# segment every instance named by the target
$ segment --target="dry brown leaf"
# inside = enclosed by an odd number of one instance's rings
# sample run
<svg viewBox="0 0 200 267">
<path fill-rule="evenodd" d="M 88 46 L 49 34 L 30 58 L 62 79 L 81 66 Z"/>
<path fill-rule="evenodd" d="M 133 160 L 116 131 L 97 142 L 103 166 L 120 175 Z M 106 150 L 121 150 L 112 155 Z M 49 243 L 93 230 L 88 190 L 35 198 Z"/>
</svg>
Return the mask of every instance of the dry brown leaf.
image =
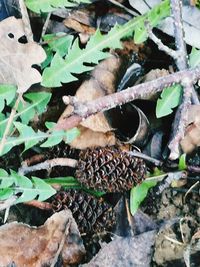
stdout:
<svg viewBox="0 0 200 267">
<path fill-rule="evenodd" d="M 75 30 L 76 32 L 83 33 L 90 35 L 94 34 L 96 30 L 94 27 L 91 27 L 87 25 L 83 24 L 80 22 L 76 20 L 71 18 L 68 18 L 64 20 L 64 25 L 69 28 Z"/>
<path fill-rule="evenodd" d="M 74 140 L 70 145 L 73 147 L 79 148 L 80 149 L 84 149 L 87 147 L 101 146 L 102 147 L 107 146 L 111 146 L 115 144 L 116 140 L 114 134 L 111 132 L 104 133 L 100 132 L 96 132 L 89 129 L 85 127 L 81 126 L 78 127 L 81 133 L 79 137 Z M 76 140 L 77 139 L 79 140 Z"/>
<path fill-rule="evenodd" d="M 28 267 L 40 267 L 48 265 L 48 266 L 52 263 L 62 241 L 65 237 L 65 242 L 61 251 L 63 260 L 65 264 L 74 264 L 79 263 L 85 252 L 76 223 L 75 222 L 70 211 L 65 210 L 55 214 L 46 221 L 44 225 L 37 228 L 21 223 L 13 222 L 0 227 L 0 266 L 6 266 L 13 262 L 19 267 L 25 266 Z"/>
<path fill-rule="evenodd" d="M 115 85 L 117 73 L 121 64 L 121 60 L 116 56 L 113 56 L 103 61 L 93 70 L 91 74 L 91 78 L 83 83 L 79 88 L 76 94 L 77 99 L 80 101 L 90 101 L 111 93 L 115 92 Z M 115 135 L 111 132 L 112 128 L 110 127 L 108 122 L 103 113 L 99 113 L 91 116 L 82 122 L 80 123 L 81 127 L 79 127 L 81 132 L 78 138 L 75 139 L 71 144 L 71 146 L 77 148 L 82 149 L 87 147 L 100 146 L 114 145 L 116 141 L 115 140 Z M 58 123 L 62 123 L 63 118 L 69 117 L 72 112 L 72 107 L 68 106 L 60 118 Z"/>
<path fill-rule="evenodd" d="M 10 17 L 0 22 L 0 40 L 1 38 L 0 47 L 0 83 L 11 84 L 17 85 L 18 89 L 18 93 L 23 93 L 29 89 L 32 84 L 36 83 L 41 82 L 41 74 L 31 65 L 39 64 L 45 60 L 46 55 L 42 47 L 34 42 L 22 43 L 18 40 L 25 35 L 22 20 L 14 17 Z"/>
<path fill-rule="evenodd" d="M 193 105 L 189 108 L 188 113 L 188 118 L 187 125 L 188 125 L 186 129 L 185 136 L 180 142 L 182 150 L 185 152 L 183 153 L 189 153 L 193 151 L 196 147 L 200 146 L 200 119 L 199 115 L 200 111 L 200 105 Z"/>
<path fill-rule="evenodd" d="M 112 266 L 118 267 L 122 266 L 149 267 L 150 265 L 152 255 L 152 247 L 155 241 L 156 230 L 152 231 L 146 232 L 145 233 L 138 235 L 134 237 L 118 237 L 109 243 L 102 247 L 102 248 L 94 258 L 87 264 L 82 265 L 85 267 L 92 267 L 96 266 L 101 267 L 114 267 Z"/>
</svg>

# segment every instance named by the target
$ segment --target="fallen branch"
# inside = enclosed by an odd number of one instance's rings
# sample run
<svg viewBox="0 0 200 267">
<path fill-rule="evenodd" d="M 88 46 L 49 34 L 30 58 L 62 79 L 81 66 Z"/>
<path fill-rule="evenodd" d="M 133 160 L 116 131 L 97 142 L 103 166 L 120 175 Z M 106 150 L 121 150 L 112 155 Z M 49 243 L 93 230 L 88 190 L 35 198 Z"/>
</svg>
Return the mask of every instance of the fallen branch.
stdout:
<svg viewBox="0 0 200 267">
<path fill-rule="evenodd" d="M 71 97 L 65 96 L 63 98 L 64 103 L 67 105 L 69 104 L 73 106 L 74 110 L 70 117 L 64 118 L 57 123 L 56 129 L 63 129 L 67 130 L 76 126 L 84 119 L 99 112 L 102 112 L 108 110 L 117 106 L 119 106 L 137 99 L 147 99 L 145 100 L 151 99 L 151 97 L 160 92 L 166 87 L 170 86 L 174 84 L 181 84 L 183 80 L 188 79 L 191 83 L 195 84 L 200 77 L 200 67 L 190 69 L 177 72 L 154 80 L 149 82 L 144 83 L 128 88 L 125 90 L 96 99 L 91 101 L 85 102 L 81 102 L 77 101 L 75 97 Z"/>
<path fill-rule="evenodd" d="M 42 170 L 48 170 L 56 166 L 66 166 L 70 167 L 75 168 L 77 164 L 77 160 L 68 158 L 54 158 L 56 159 L 47 160 L 45 161 L 32 166 L 29 166 L 25 165 L 21 167 L 18 171 L 18 172 L 20 175 L 24 175 L 31 172 Z"/>
<path fill-rule="evenodd" d="M 65 166 L 75 168 L 77 167 L 78 160 L 70 158 L 54 158 L 56 159 L 47 160 L 43 162 L 31 166 L 27 166 L 26 162 L 28 162 L 28 160 L 26 160 L 22 166 L 18 171 L 18 172 L 20 175 L 24 175 L 31 172 L 43 170 L 48 170 L 56 166 Z M 126 153 L 133 157 L 141 158 L 147 161 L 151 162 L 156 166 L 162 166 L 163 162 L 146 155 L 140 152 L 134 151 L 124 151 L 124 153 Z"/>
<path fill-rule="evenodd" d="M 193 87 L 193 83 L 189 80 L 185 79 L 182 83 L 183 87 L 183 101 L 177 110 L 177 114 L 173 129 L 174 129 L 171 136 L 171 140 L 168 146 L 170 151 L 169 159 L 173 160 L 178 158 L 180 155 L 180 142 L 184 135 L 187 122 L 189 106 L 192 104 L 192 94 L 195 101 L 196 95 Z M 178 57 L 176 59 L 176 64 L 179 70 L 184 70 L 188 68 L 188 64 L 186 46 L 184 39 L 183 23 L 182 18 L 182 2 L 179 0 L 171 0 L 171 7 L 172 15 L 174 19 L 174 26 L 175 40 Z"/>
</svg>

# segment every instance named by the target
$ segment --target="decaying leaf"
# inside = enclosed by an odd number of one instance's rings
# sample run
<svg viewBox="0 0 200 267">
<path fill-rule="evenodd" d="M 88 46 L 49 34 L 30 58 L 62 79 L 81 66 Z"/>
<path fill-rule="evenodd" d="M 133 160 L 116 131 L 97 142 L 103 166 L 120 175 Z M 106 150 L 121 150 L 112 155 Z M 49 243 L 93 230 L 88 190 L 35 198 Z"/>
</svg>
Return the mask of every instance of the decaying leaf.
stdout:
<svg viewBox="0 0 200 267">
<path fill-rule="evenodd" d="M 0 36 L 1 40 L 0 45 L 0 83 L 5 84 L 12 84 L 17 85 L 18 89 L 18 93 L 23 93 L 28 90 L 31 85 L 35 83 L 41 82 L 41 75 L 36 69 L 32 67 L 35 64 L 39 64 L 45 60 L 46 56 L 44 50 L 37 44 L 33 42 L 23 43 L 22 39 L 25 35 L 22 20 L 14 17 L 10 17 L 0 22 Z"/>
<path fill-rule="evenodd" d="M 96 29 L 96 28 L 91 26 L 91 21 L 95 16 L 94 12 L 92 13 L 92 17 L 88 9 L 79 9 L 81 10 L 76 10 L 70 13 L 68 17 L 63 22 L 65 26 L 74 30 L 79 33 L 85 33 L 90 35 L 95 33 Z"/>
<path fill-rule="evenodd" d="M 103 61 L 93 70 L 91 74 L 91 78 L 83 83 L 79 88 L 76 94 L 77 99 L 80 101 L 88 101 L 96 99 L 105 95 L 113 93 L 115 90 L 116 74 L 120 66 L 121 61 L 117 56 L 113 56 Z M 81 133 L 79 137 L 71 143 L 71 146 L 77 148 L 82 149 L 87 147 L 98 146 L 115 145 L 115 137 L 113 133 L 111 133 L 111 128 L 108 123 L 103 113 L 99 113 L 91 116 L 89 118 L 83 121 L 80 125 L 79 129 Z M 68 106 L 64 112 L 58 122 L 61 123 L 63 119 L 70 115 L 72 111 L 72 107 Z"/>
<path fill-rule="evenodd" d="M 44 225 L 37 228 L 21 223 L 13 222 L 0 227 L 0 266 L 7 266 L 13 262 L 18 266 L 35 267 L 49 266 L 54 259 L 64 237 L 64 244 L 61 251 L 61 256 L 65 266 L 68 264 L 74 264 L 79 263 L 85 252 L 77 226 L 69 210 L 65 210 L 55 214 L 46 221 Z"/>
<path fill-rule="evenodd" d="M 189 153 L 193 151 L 196 147 L 200 146 L 200 119 L 199 115 L 200 111 L 200 105 L 193 105 L 189 108 L 188 113 L 188 118 L 186 131 L 185 136 L 182 140 L 180 144 L 181 144 L 181 147 L 184 152 L 185 153 Z"/>
<path fill-rule="evenodd" d="M 92 267 L 96 266 L 101 267 L 111 267 L 115 266 L 116 267 L 125 266 L 146 267 L 150 266 L 152 249 L 152 245 L 154 244 L 156 232 L 157 231 L 153 230 L 134 237 L 130 237 L 126 238 L 120 237 L 115 238 L 113 241 L 103 247 L 95 257 L 88 264 L 82 265 L 85 267 Z"/>
</svg>

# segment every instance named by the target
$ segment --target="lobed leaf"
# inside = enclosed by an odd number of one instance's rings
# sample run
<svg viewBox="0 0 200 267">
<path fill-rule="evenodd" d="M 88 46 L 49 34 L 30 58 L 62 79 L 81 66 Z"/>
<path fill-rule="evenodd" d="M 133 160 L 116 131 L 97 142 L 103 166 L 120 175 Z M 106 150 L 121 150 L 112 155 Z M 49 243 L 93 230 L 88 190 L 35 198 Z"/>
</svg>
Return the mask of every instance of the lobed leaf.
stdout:
<svg viewBox="0 0 200 267">
<path fill-rule="evenodd" d="M 132 215 L 134 216 L 134 215 L 138 209 L 140 205 L 147 195 L 148 191 L 150 188 L 155 186 L 157 182 L 155 181 L 145 181 L 141 184 L 136 186 L 131 189 L 130 198 L 130 210 Z"/>
<path fill-rule="evenodd" d="M 16 113 L 13 120 L 15 121 L 17 118 L 21 118 L 22 123 L 26 124 L 33 119 L 35 115 L 39 115 L 45 111 L 48 104 L 51 98 L 51 93 L 43 92 L 37 92 L 35 93 L 28 93 L 24 95 L 24 98 L 29 101 L 22 100 L 24 102 L 20 102 Z M 1 114 L 0 115 L 0 136 L 4 136 L 3 135 L 8 119 L 5 115 Z"/>
<path fill-rule="evenodd" d="M 0 85 L 0 111 L 1 113 L 4 108 L 5 104 L 5 101 L 8 106 L 14 99 L 16 95 L 16 91 L 17 89 L 14 85 L 10 85 L 4 84 L 2 85 Z"/>
<path fill-rule="evenodd" d="M 51 186 L 41 179 L 36 177 L 32 177 L 32 180 L 34 184 L 34 187 L 36 191 L 38 196 L 38 200 L 41 201 L 43 201 L 47 199 L 51 196 L 55 194 L 56 192 L 57 191 L 53 188 Z"/>
<path fill-rule="evenodd" d="M 72 43 L 74 37 L 71 35 L 66 35 L 66 33 L 58 32 L 60 33 L 52 34 L 47 34 L 43 36 L 43 40 L 47 43 L 47 46 L 44 48 L 46 52 L 47 57 L 45 61 L 42 64 L 42 68 L 44 68 L 48 66 L 53 58 L 54 53 L 57 52 L 58 52 L 61 57 L 65 56 L 67 53 L 69 48 L 71 47 Z"/>
<path fill-rule="evenodd" d="M 14 122 L 15 127 L 16 127 L 19 132 L 19 136 L 15 137 L 8 137 L 5 143 L 4 149 L 2 153 L 2 155 L 6 153 L 12 149 L 13 147 L 24 143 L 25 147 L 24 151 L 43 141 L 46 139 L 48 140 L 40 146 L 46 147 L 50 146 L 55 145 L 55 142 L 53 143 L 51 138 L 55 138 L 53 140 L 59 139 L 60 141 L 64 140 L 67 143 L 71 142 L 72 138 L 76 138 L 78 136 L 79 132 L 77 128 L 69 129 L 71 130 L 64 132 L 66 131 L 60 130 L 62 131 L 54 131 L 50 133 L 41 132 L 41 131 L 36 132 L 29 126 L 23 124 L 19 122 Z M 48 141 L 49 139 L 50 137 L 50 141 Z"/>
<path fill-rule="evenodd" d="M 73 35 L 66 35 L 66 33 L 62 32 L 58 32 L 60 33 L 52 34 L 47 34 L 43 36 L 43 40 L 45 41 L 52 52 L 57 52 L 61 55 L 59 56 L 64 56 L 66 55 L 69 48 L 71 47 L 73 39 L 74 39 Z"/>
<path fill-rule="evenodd" d="M 37 13 L 44 12 L 51 12 L 55 10 L 55 9 L 67 7 L 73 7 L 78 5 L 82 3 L 86 3 L 87 4 L 91 2 L 88 0 L 25 0 L 25 3 L 28 8 L 33 11 Z"/>
<path fill-rule="evenodd" d="M 56 190 L 53 188 L 51 186 L 41 179 L 36 177 L 32 177 L 32 181 L 26 177 L 17 173 L 13 171 L 12 170 L 10 175 L 5 171 L 1 169 L 0 174 L 1 187 L 0 188 L 0 200 L 5 200 L 11 197 L 11 196 L 21 194 L 17 199 L 15 202 L 15 204 L 21 203 L 25 202 L 30 201 L 38 197 L 38 201 L 43 201 L 49 198 L 56 193 Z M 7 183 L 2 184 L 2 181 L 5 181 L 5 177 L 8 181 L 13 181 L 9 184 L 5 184 Z"/>
<path fill-rule="evenodd" d="M 124 37 L 132 36 L 133 31 L 135 31 L 135 35 L 134 37 L 136 42 L 144 42 L 147 38 L 147 33 L 144 24 L 145 20 L 151 19 L 150 24 L 154 26 L 163 18 L 170 15 L 170 9 L 169 0 L 165 0 L 151 10 L 146 15 L 140 16 L 131 20 L 124 25 L 115 25 L 108 34 L 103 35 L 99 30 L 92 36 L 84 49 L 80 49 L 78 39 L 76 39 L 72 46 L 68 50 L 68 55 L 64 58 L 57 52 L 52 59 L 50 67 L 47 67 L 44 71 L 42 77 L 42 85 L 48 87 L 58 87 L 65 83 L 71 82 L 77 80 L 76 76 L 73 74 L 79 74 L 93 69 L 93 67 L 88 64 L 97 64 L 101 60 L 107 58 L 110 54 L 104 51 L 107 48 L 113 48 L 111 49 L 121 48 L 121 44 L 120 40 Z"/>
<path fill-rule="evenodd" d="M 158 99 L 156 107 L 156 117 L 158 118 L 166 116 L 172 113 L 173 111 L 172 109 L 178 106 L 180 102 L 182 94 L 182 87 L 179 85 L 174 85 L 163 90 L 163 91 L 161 94 L 161 99 Z"/>
</svg>

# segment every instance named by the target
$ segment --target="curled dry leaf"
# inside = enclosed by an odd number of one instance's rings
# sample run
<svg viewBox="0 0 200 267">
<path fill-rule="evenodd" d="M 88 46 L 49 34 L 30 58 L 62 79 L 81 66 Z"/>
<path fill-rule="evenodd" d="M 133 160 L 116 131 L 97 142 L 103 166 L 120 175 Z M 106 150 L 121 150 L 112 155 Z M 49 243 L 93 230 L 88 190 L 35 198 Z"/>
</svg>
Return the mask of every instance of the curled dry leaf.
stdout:
<svg viewBox="0 0 200 267">
<path fill-rule="evenodd" d="M 13 262 L 18 266 L 34 267 L 49 266 L 56 256 L 56 255 L 64 236 L 64 244 L 61 251 L 61 255 L 65 266 L 68 264 L 75 264 L 79 263 L 85 251 L 77 226 L 69 210 L 65 210 L 55 214 L 46 221 L 44 225 L 37 228 L 21 223 L 13 222 L 0 227 L 0 266 L 7 266 Z"/>
<path fill-rule="evenodd" d="M 199 115 L 200 111 L 200 105 L 193 105 L 189 108 L 188 113 L 188 118 L 187 125 L 188 125 L 186 129 L 185 136 L 182 140 L 180 144 L 181 144 L 181 147 L 184 152 L 185 153 L 189 153 L 193 151 L 196 147 L 200 146 L 200 119 Z"/>
<path fill-rule="evenodd" d="M 0 45 L 0 83 L 11 84 L 15 84 L 18 88 L 18 93 L 23 93 L 29 89 L 32 84 L 37 83 L 41 81 L 41 75 L 36 69 L 32 67 L 35 64 L 39 64 L 45 60 L 46 55 L 42 47 L 34 42 L 23 43 L 23 38 L 25 34 L 23 27 L 22 19 L 17 19 L 14 17 L 10 17 L 0 22 L 0 36 L 1 40 Z"/>
<path fill-rule="evenodd" d="M 76 94 L 77 100 L 82 101 L 90 101 L 96 99 L 105 95 L 113 93 L 115 90 L 116 74 L 120 67 L 121 61 L 117 56 L 113 56 L 103 61 L 93 70 L 91 74 L 91 78 L 83 83 L 79 88 Z M 71 146 L 76 148 L 83 149 L 88 147 L 97 146 L 101 146 L 114 145 L 116 141 L 114 134 L 110 131 L 112 130 L 107 121 L 103 113 L 99 113 L 91 116 L 82 122 L 81 123 L 79 129 L 81 133 L 71 144 Z M 71 114 L 73 110 L 71 106 L 68 106 L 60 118 L 58 123 L 62 123 L 62 120 L 67 117 Z"/>
</svg>

